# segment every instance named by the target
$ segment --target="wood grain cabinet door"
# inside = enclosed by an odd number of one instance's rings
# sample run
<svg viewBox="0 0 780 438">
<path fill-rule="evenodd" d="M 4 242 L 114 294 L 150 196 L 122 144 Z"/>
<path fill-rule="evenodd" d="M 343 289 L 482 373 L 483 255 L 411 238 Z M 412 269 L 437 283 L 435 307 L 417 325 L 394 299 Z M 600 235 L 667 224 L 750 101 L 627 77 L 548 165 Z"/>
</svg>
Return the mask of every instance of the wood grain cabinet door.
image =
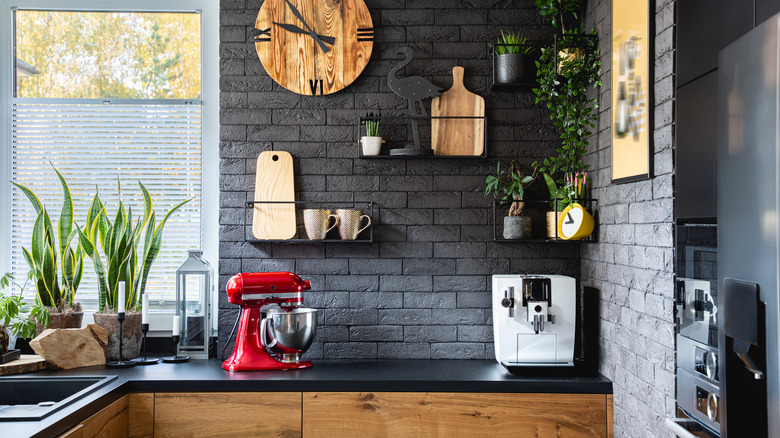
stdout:
<svg viewBox="0 0 780 438">
<path fill-rule="evenodd" d="M 607 407 L 608 396 L 604 394 L 532 394 L 428 393 L 303 393 L 303 434 L 305 438 L 335 437 L 473 437 L 478 436 L 505 437 L 608 437 L 612 417 L 608 418 Z"/>
<path fill-rule="evenodd" d="M 98 438 L 126 438 L 128 435 L 128 396 L 125 396 L 101 410 L 64 434 L 59 438 L 79 438 L 83 437 Z"/>
<path fill-rule="evenodd" d="M 301 438 L 301 392 L 277 393 L 234 393 L 155 393 L 154 408 L 154 434 L 156 438 L 175 437 L 270 437 Z"/>
</svg>

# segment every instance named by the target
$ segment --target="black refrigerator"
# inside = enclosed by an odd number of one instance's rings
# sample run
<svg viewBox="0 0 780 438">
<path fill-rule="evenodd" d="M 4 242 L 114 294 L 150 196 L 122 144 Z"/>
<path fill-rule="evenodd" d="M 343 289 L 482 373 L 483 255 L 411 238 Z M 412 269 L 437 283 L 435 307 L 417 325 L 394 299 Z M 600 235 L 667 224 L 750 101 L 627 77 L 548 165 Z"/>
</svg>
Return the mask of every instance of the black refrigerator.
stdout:
<svg viewBox="0 0 780 438">
<path fill-rule="evenodd" d="M 721 437 L 780 437 L 780 337 L 778 288 L 780 281 L 780 14 L 766 21 L 721 51 L 719 55 L 718 74 L 717 206 L 718 220 L 718 371 L 720 378 L 720 398 L 714 401 L 719 412 Z"/>
</svg>

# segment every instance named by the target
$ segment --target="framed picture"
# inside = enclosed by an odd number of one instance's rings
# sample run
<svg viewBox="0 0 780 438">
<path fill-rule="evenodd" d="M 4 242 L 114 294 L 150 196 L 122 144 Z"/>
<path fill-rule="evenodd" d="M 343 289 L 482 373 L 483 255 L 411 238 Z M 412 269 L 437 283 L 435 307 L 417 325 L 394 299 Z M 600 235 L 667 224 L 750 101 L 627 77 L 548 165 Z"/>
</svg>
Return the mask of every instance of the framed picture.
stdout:
<svg viewBox="0 0 780 438">
<path fill-rule="evenodd" d="M 654 8 L 653 0 L 612 0 L 612 81 L 611 85 L 612 103 L 612 183 L 623 183 L 646 179 L 652 177 L 653 101 L 652 83 L 654 79 L 652 69 L 654 58 L 653 30 Z"/>
</svg>

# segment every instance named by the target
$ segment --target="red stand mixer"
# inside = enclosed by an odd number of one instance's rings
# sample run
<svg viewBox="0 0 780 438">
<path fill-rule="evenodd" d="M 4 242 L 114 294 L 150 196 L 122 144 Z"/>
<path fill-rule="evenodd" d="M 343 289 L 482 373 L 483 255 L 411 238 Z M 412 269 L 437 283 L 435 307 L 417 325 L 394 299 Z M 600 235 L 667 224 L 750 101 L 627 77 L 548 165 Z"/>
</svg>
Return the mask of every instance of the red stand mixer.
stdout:
<svg viewBox="0 0 780 438">
<path fill-rule="evenodd" d="M 316 309 L 301 308 L 303 299 L 302 292 L 311 288 L 310 282 L 302 280 L 299 276 L 289 272 L 263 272 L 261 273 L 239 273 L 229 280 L 226 288 L 229 301 L 242 307 L 239 321 L 235 347 L 230 357 L 222 363 L 223 369 L 230 371 L 269 370 L 296 369 L 311 367 L 313 362 L 301 359 L 301 354 L 311 345 L 316 331 Z"/>
</svg>

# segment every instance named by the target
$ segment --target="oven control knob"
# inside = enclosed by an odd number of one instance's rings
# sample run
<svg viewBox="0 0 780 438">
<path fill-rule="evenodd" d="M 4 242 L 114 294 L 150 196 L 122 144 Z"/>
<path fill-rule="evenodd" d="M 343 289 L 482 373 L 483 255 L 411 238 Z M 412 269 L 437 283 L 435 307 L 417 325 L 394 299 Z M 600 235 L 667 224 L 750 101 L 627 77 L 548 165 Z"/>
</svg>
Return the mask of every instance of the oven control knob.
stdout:
<svg viewBox="0 0 780 438">
<path fill-rule="evenodd" d="M 707 396 L 707 404 L 706 409 L 708 418 L 712 421 L 717 421 L 718 415 L 718 405 L 719 403 L 718 396 L 711 392 L 709 392 Z"/>
<path fill-rule="evenodd" d="M 712 381 L 718 381 L 718 362 L 717 353 L 712 351 L 708 351 L 705 356 L 705 366 L 706 376 Z"/>
</svg>

